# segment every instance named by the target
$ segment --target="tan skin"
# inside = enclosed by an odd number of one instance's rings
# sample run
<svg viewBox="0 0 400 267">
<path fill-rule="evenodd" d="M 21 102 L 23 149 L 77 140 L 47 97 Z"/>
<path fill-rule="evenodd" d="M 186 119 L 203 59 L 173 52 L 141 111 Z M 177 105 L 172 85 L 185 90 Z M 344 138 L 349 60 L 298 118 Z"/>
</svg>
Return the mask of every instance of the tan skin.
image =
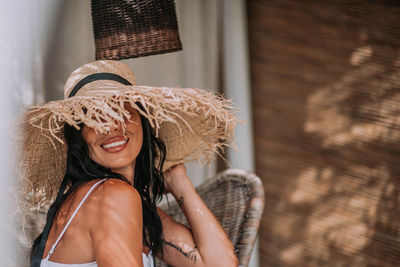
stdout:
<svg viewBox="0 0 400 267">
<path fill-rule="evenodd" d="M 124 182 L 114 179 L 110 179 L 103 183 L 89 197 L 76 215 L 49 261 L 60 263 L 84 263 L 96 261 L 99 267 L 125 266 L 130 267 L 143 266 L 142 257 L 142 252 L 147 254 L 150 250 L 143 245 L 142 234 L 142 210 L 140 196 L 136 189 Z M 165 187 L 174 196 L 177 201 L 183 198 L 182 209 L 190 225 L 191 230 L 176 222 L 162 210 L 158 208 L 158 212 L 163 226 L 163 239 L 169 243 L 163 245 L 163 251 L 162 260 L 173 266 L 238 266 L 238 261 L 234 253 L 233 246 L 219 223 L 198 195 L 186 174 L 186 170 L 183 164 L 179 164 L 164 173 Z M 109 134 L 97 134 L 92 128 L 84 127 L 82 134 L 89 147 L 89 155 L 95 162 L 111 169 L 127 178 L 132 183 L 134 179 L 135 160 L 140 150 L 143 139 L 139 113 L 132 109 L 130 121 L 126 120 L 125 136 L 121 129 L 117 129 Z M 98 181 L 92 181 L 80 187 L 65 201 L 51 229 L 44 253 L 45 257 L 76 207 L 92 185 Z M 122 143 L 127 140 L 125 144 L 114 146 Z"/>
</svg>

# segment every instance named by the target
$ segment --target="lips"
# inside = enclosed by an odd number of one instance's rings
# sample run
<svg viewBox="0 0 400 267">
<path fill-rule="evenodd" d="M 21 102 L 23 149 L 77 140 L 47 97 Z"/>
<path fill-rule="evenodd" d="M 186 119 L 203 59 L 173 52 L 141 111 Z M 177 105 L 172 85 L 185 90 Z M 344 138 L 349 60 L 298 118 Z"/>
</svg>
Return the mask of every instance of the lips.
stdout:
<svg viewBox="0 0 400 267">
<path fill-rule="evenodd" d="M 124 144 L 129 140 L 120 140 L 122 141 L 118 141 L 108 144 L 102 146 L 103 148 L 108 149 L 110 148 L 119 146 Z"/>
<path fill-rule="evenodd" d="M 129 141 L 129 138 L 121 137 L 114 137 L 107 140 L 99 146 L 101 146 L 106 152 L 115 153 L 113 152 L 118 152 L 124 149 L 127 145 Z"/>
</svg>

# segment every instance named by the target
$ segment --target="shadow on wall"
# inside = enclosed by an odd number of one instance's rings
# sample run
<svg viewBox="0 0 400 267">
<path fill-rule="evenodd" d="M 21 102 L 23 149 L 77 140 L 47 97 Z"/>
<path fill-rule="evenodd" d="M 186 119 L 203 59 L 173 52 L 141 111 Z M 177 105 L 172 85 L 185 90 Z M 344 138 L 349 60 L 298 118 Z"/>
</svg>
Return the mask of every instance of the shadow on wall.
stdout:
<svg viewBox="0 0 400 267">
<path fill-rule="evenodd" d="M 284 239 L 293 241 L 282 250 L 279 255 L 280 261 L 290 265 L 306 260 L 310 265 L 322 265 L 332 261 L 333 266 L 343 266 L 350 263 L 358 266 L 392 264 L 400 263 L 400 170 L 398 159 L 400 152 L 399 142 L 400 138 L 400 57 L 389 63 L 379 63 L 380 53 L 375 49 L 368 47 L 356 50 L 351 57 L 362 56 L 365 62 L 357 63 L 354 69 L 347 73 L 332 86 L 322 88 L 310 95 L 307 101 L 307 114 L 303 129 L 309 137 L 311 144 L 316 147 L 320 159 L 310 164 L 295 178 L 295 183 L 286 190 L 286 200 L 291 207 L 300 211 L 301 216 L 290 215 L 281 217 L 273 227 L 274 234 Z M 359 55 L 367 51 L 371 55 Z"/>
<path fill-rule="evenodd" d="M 400 226 L 399 216 L 400 186 L 400 169 L 397 162 L 399 153 L 400 127 L 399 115 L 400 109 L 400 57 L 390 62 L 378 62 L 381 57 L 391 52 L 367 46 L 354 51 L 350 60 L 355 69 L 347 73 L 334 85 L 318 90 L 307 99 L 308 114 L 304 127 L 305 132 L 311 134 L 315 145 L 321 148 L 320 154 L 334 154 L 324 166 L 310 167 L 298 176 L 296 187 L 308 190 L 293 191 L 290 201 L 294 204 L 302 206 L 307 205 L 314 207 L 310 211 L 304 233 L 313 244 L 308 249 L 315 249 L 316 243 L 322 245 L 319 251 L 328 258 L 333 256 L 338 250 L 354 263 L 365 265 L 369 263 L 373 264 L 375 257 L 393 263 L 400 262 L 399 234 Z M 289 257 L 292 251 L 296 251 L 296 245 L 283 253 Z M 376 265 L 381 261 L 377 259 Z"/>
<path fill-rule="evenodd" d="M 382 2 L 368 1 L 363 2 L 333 1 L 294 1 L 290 0 L 268 1 L 249 1 L 249 28 L 253 94 L 256 149 L 257 174 L 262 177 L 266 193 L 266 207 L 264 212 L 260 238 L 261 262 L 268 266 L 397 266 L 400 261 L 400 146 L 400 52 L 399 3 L 391 1 Z"/>
</svg>

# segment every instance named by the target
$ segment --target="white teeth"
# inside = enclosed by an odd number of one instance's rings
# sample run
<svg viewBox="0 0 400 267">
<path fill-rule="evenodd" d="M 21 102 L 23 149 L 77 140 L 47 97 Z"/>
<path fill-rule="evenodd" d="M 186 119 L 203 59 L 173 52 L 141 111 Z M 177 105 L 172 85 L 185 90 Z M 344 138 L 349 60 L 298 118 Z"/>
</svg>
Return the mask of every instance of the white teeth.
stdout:
<svg viewBox="0 0 400 267">
<path fill-rule="evenodd" d="M 118 146 L 125 144 L 128 140 L 120 140 L 122 141 L 118 141 L 101 146 L 106 149 Z"/>
</svg>

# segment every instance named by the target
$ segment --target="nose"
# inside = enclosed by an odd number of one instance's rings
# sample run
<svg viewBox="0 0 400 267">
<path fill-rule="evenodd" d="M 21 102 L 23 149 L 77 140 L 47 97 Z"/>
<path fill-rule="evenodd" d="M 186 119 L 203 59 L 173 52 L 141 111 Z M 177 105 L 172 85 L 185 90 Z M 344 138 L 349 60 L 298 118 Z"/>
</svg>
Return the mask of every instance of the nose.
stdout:
<svg viewBox="0 0 400 267">
<path fill-rule="evenodd" d="M 122 131 L 122 126 L 120 125 L 113 125 L 115 126 L 111 126 L 110 129 L 110 133 L 114 133 L 117 132 Z"/>
</svg>

